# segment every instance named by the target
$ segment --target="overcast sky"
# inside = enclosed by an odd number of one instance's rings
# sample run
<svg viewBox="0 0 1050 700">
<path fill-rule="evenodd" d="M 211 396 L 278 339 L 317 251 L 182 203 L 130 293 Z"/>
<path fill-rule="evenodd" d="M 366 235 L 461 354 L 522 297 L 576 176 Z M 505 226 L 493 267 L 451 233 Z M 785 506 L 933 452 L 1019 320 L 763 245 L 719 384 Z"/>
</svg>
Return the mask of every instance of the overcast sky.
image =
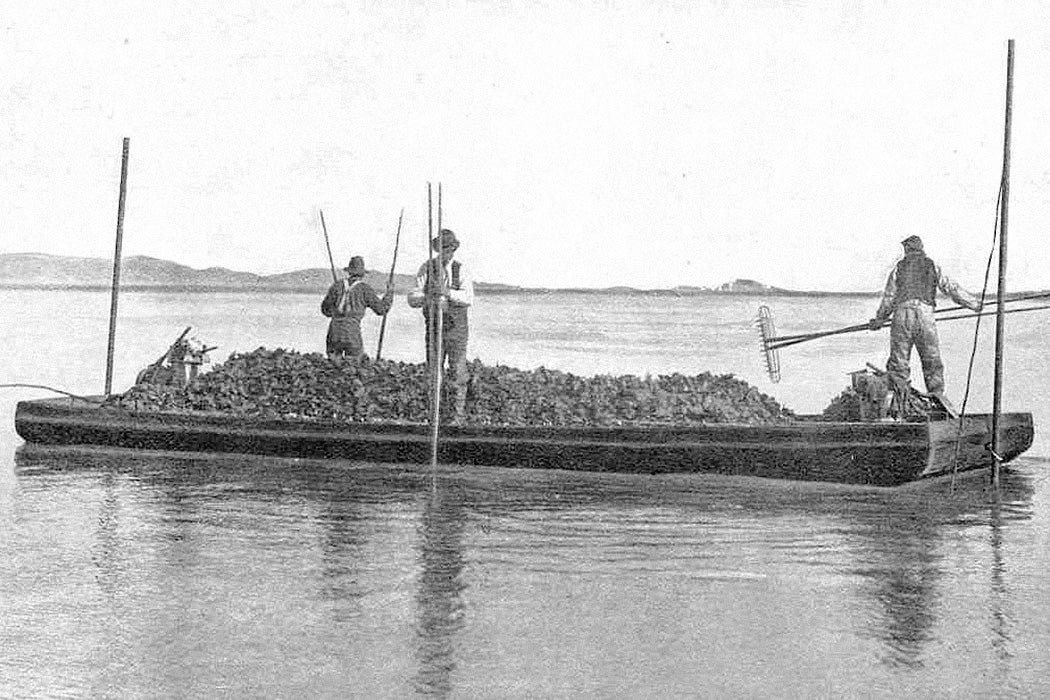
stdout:
<svg viewBox="0 0 1050 700">
<path fill-rule="evenodd" d="M 1007 37 L 1017 39 L 1010 228 L 1010 289 L 1050 287 L 1046 237 L 1050 216 L 1050 8 L 1033 3 L 879 2 L 274 2 L 1 2 L 0 6 L 0 253 L 29 251 L 106 258 L 113 254 L 122 136 L 131 139 L 124 255 L 150 255 L 197 267 L 220 266 L 266 274 L 328 265 L 317 214 L 323 208 L 338 265 L 359 252 L 375 270 L 389 267 L 399 209 L 406 208 L 399 272 L 412 272 L 425 255 L 426 182 L 443 182 L 445 224 L 459 234 L 476 279 L 525 285 L 658 287 L 717 284 L 740 276 L 795 289 L 879 289 L 907 234 L 920 234 L 947 274 L 978 290 L 991 244 L 1002 159 Z"/>
</svg>

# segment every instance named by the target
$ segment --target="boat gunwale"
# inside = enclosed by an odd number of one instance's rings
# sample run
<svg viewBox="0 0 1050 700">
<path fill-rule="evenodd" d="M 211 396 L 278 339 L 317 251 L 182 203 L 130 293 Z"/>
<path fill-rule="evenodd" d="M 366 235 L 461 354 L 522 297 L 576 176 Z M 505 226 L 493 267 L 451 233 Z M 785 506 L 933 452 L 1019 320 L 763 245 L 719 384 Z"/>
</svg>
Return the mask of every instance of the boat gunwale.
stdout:
<svg viewBox="0 0 1050 700">
<path fill-rule="evenodd" d="M 567 469 L 576 471 L 657 473 L 696 472 L 758 476 L 781 479 L 893 486 L 929 477 L 949 469 L 947 445 L 955 421 L 896 423 L 838 423 L 802 420 L 772 425 L 718 424 L 685 427 L 447 426 L 441 435 L 441 460 L 455 463 L 539 469 Z M 15 415 L 16 431 L 29 443 L 120 447 L 141 450 L 226 453 L 399 462 L 426 462 L 430 455 L 429 425 L 418 423 L 336 423 L 307 420 L 267 419 L 216 413 L 133 411 L 65 398 L 19 401 Z M 983 465 L 986 455 L 980 435 L 986 434 L 987 414 L 967 416 L 962 424 L 965 470 Z M 1031 413 L 1008 413 L 1003 427 L 1012 435 L 1014 456 L 1031 445 L 1034 429 Z"/>
<path fill-rule="evenodd" d="M 754 443 L 769 447 L 772 441 L 785 448 L 802 445 L 813 447 L 813 438 L 823 438 L 829 445 L 862 444 L 869 447 L 881 444 L 926 443 L 929 438 L 929 422 L 877 423 L 823 421 L 813 416 L 781 423 L 707 423 L 692 425 L 642 424 L 611 426 L 461 424 L 442 426 L 442 439 L 469 440 L 571 441 L 577 443 L 632 443 L 666 445 L 698 441 L 711 444 L 713 438 L 732 443 Z M 111 409 L 93 402 L 97 397 L 86 397 L 89 403 L 62 397 L 19 401 L 16 411 L 16 423 L 30 415 L 37 420 L 90 419 L 102 427 L 133 421 L 140 427 L 154 426 L 159 429 L 226 430 L 232 429 L 280 434 L 300 433 L 359 439 L 411 439 L 428 437 L 429 424 L 404 421 L 357 421 L 339 422 L 297 417 L 283 418 L 244 416 L 214 412 Z"/>
</svg>

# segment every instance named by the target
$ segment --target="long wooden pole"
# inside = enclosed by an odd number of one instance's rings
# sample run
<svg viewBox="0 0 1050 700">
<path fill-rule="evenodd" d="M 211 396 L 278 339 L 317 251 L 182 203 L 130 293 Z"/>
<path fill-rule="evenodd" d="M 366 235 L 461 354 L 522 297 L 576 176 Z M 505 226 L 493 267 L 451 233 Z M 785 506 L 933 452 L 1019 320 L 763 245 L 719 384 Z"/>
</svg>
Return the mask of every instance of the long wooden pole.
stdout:
<svg viewBox="0 0 1050 700">
<path fill-rule="evenodd" d="M 433 309 L 437 320 L 436 327 L 434 356 L 436 360 L 434 379 L 434 413 L 432 427 L 432 448 L 431 461 L 433 466 L 437 465 L 440 418 L 440 407 L 444 361 L 443 354 L 443 320 L 444 312 L 441 302 L 445 297 L 443 248 L 441 244 L 442 212 L 442 186 L 439 181 L 438 186 L 437 211 L 437 231 L 438 243 L 437 247 L 438 275 L 437 285 L 440 292 L 435 298 Z"/>
<path fill-rule="evenodd" d="M 338 278 L 335 267 L 326 226 L 323 214 L 323 210 L 319 210 L 321 223 L 326 245 L 328 255 L 330 262 L 331 271 L 333 279 L 333 282 L 338 282 Z"/>
<path fill-rule="evenodd" d="M 780 349 L 828 336 L 861 330 L 861 328 L 851 328 L 814 334 L 807 336 L 801 336 L 788 340 L 772 339 L 766 342 L 769 349 Z M 950 316 L 938 319 L 937 323 L 943 323 L 949 321 L 970 319 L 999 314 L 997 310 L 987 312 L 975 312 Z M 1050 305 L 1040 305 L 1020 308 L 1007 309 L 1001 313 L 1008 314 L 1046 310 L 1050 309 Z"/>
<path fill-rule="evenodd" d="M 427 217 L 426 249 L 428 257 L 426 272 L 424 301 L 425 305 L 427 322 L 426 333 L 426 360 L 429 370 L 433 360 L 433 336 L 434 332 L 433 325 L 430 321 L 432 298 L 433 252 L 431 243 L 433 236 L 433 212 L 431 183 L 427 182 L 427 204 L 428 208 Z M 432 385 L 432 374 L 429 380 Z"/>
<path fill-rule="evenodd" d="M 1008 42 L 1007 65 L 1007 77 L 1004 140 L 1004 154 L 1002 180 L 1002 200 L 1000 224 L 1000 238 L 998 276 L 998 299 L 1005 299 L 1006 289 L 1008 215 L 1010 172 L 1014 52 L 1014 40 L 1010 38 Z M 1005 323 L 1004 308 L 1001 304 L 997 306 L 995 337 L 995 360 L 992 426 L 992 455 L 993 459 L 992 482 L 995 487 L 999 488 L 1001 463 L 1000 432 L 1003 368 L 1004 334 Z"/>
<path fill-rule="evenodd" d="M 830 336 L 868 330 L 872 327 L 867 323 L 862 323 L 831 330 L 789 335 L 781 335 L 767 339 L 769 344 L 789 344 L 789 341 L 795 341 L 802 342 Z M 1050 298 L 1050 293 L 1044 292 L 1039 292 L 1007 299 L 1002 303 L 1011 303 L 1023 301 L 1042 300 Z M 934 313 L 940 315 L 969 309 L 964 306 L 952 306 L 935 309 Z M 989 307 L 1001 303 L 997 298 L 984 301 L 984 306 Z M 964 316 L 946 318 L 940 318 L 939 321 L 950 320 L 954 318 L 963 318 Z M 993 315 L 993 311 L 982 315 Z M 1006 313 L 1011 313 L 1015 310 L 1006 310 Z M 888 321 L 882 325 L 889 325 Z"/>
<path fill-rule="evenodd" d="M 116 231 L 116 239 L 113 268 L 112 285 L 105 381 L 105 395 L 109 396 L 112 392 L 112 381 L 116 326 L 119 292 L 123 227 L 125 208 L 129 150 L 129 137 L 123 137 L 121 174 Z"/>
<path fill-rule="evenodd" d="M 399 246 L 399 242 L 403 219 L 404 209 L 402 208 L 400 214 L 396 233 L 394 253 L 387 283 L 387 291 L 392 289 Z M 377 360 L 381 358 L 381 354 L 388 314 L 384 314 L 382 319 L 378 341 L 376 357 Z"/>
</svg>

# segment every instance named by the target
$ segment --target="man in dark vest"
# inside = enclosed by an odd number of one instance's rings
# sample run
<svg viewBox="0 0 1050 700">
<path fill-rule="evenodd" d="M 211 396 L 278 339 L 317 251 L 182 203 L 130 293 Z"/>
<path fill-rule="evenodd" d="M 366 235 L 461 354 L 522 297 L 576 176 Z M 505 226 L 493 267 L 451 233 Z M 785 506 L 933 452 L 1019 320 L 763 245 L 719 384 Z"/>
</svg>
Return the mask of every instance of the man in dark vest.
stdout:
<svg viewBox="0 0 1050 700">
<path fill-rule="evenodd" d="M 331 318 L 326 339 L 326 351 L 329 359 L 346 358 L 357 360 L 365 355 L 361 333 L 360 324 L 367 308 L 371 308 L 377 315 L 385 315 L 390 309 L 393 298 L 392 289 L 388 288 L 383 297 L 379 298 L 373 288 L 363 279 L 366 273 L 364 259 L 360 256 L 353 256 L 346 268 L 347 276 L 334 282 L 330 287 L 321 305 L 322 315 Z"/>
<path fill-rule="evenodd" d="M 979 311 L 981 306 L 971 294 L 947 278 L 933 261 L 925 255 L 921 238 L 913 235 L 902 241 L 904 256 L 896 265 L 888 278 L 881 303 L 875 316 L 869 323 L 870 330 L 878 330 L 892 315 L 890 355 L 886 366 L 889 377 L 895 385 L 907 386 L 911 377 L 909 364 L 912 347 L 917 349 L 921 361 L 927 392 L 936 397 L 951 411 L 944 394 L 944 370 L 940 355 L 934 312 L 938 290 L 950 296 L 955 302 L 972 310 Z"/>
<path fill-rule="evenodd" d="M 407 295 L 410 307 L 422 309 L 426 328 L 427 363 L 432 367 L 437 356 L 448 363 L 446 387 L 450 401 L 445 403 L 447 409 L 455 419 L 462 419 L 465 409 L 467 380 L 466 357 L 469 332 L 468 323 L 468 310 L 473 303 L 474 293 L 473 283 L 465 265 L 452 258 L 460 244 L 455 234 L 450 229 L 442 229 L 438 237 L 431 241 L 432 248 L 440 253 L 420 266 L 416 280 L 416 287 Z M 438 352 L 436 348 L 436 325 L 431 317 L 435 307 L 441 309 L 442 327 L 442 346 Z"/>
</svg>

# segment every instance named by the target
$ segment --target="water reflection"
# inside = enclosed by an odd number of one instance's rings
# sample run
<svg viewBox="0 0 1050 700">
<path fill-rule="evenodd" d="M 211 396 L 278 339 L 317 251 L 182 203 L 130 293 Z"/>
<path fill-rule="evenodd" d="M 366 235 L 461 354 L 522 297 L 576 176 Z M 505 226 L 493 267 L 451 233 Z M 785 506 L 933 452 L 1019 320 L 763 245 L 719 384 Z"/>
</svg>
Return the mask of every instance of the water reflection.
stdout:
<svg viewBox="0 0 1050 700">
<path fill-rule="evenodd" d="M 365 591 L 362 585 L 362 567 L 367 539 L 366 530 L 368 520 L 361 503 L 347 492 L 333 492 L 318 517 L 318 522 L 321 527 L 321 597 L 333 603 L 333 614 L 339 619 L 350 618 L 355 614 Z"/>
<path fill-rule="evenodd" d="M 330 635 L 354 637 L 363 618 L 385 639 L 401 634 L 406 648 L 392 660 L 417 693 L 445 697 L 459 692 L 471 622 L 464 602 L 468 569 L 487 556 L 488 571 L 513 581 L 541 569 L 544 576 L 616 582 L 670 573 L 696 574 L 747 569 L 790 573 L 784 580 L 846 579 L 835 591 L 850 614 L 827 625 L 875 642 L 884 668 L 909 672 L 930 668 L 930 647 L 967 634 L 952 618 L 956 595 L 974 596 L 989 607 L 979 623 L 1003 686 L 1009 688 L 1015 631 L 1004 539 L 1013 523 L 1031 518 L 1034 483 L 1026 474 L 1006 472 L 998 499 L 979 476 L 963 481 L 952 495 L 946 483 L 889 490 L 702 476 L 647 477 L 489 469 L 442 469 L 434 483 L 426 469 L 408 466 L 230 457 L 214 458 L 94 452 L 25 446 L 16 453 L 16 476 L 27 488 L 70 488 L 85 475 L 99 495 L 91 551 L 100 590 L 112 601 L 123 596 L 133 571 L 159 550 L 169 584 L 144 594 L 165 595 L 196 578 L 226 574 L 209 563 L 224 546 L 202 526 L 219 522 L 227 539 L 234 530 L 248 539 L 237 554 L 260 560 L 245 562 L 243 577 L 272 564 L 263 549 L 279 551 L 277 562 L 301 561 L 301 576 L 313 586 L 302 604 Z M 700 577 L 676 579 L 686 597 L 711 595 L 714 580 L 744 596 L 752 594 L 746 576 L 736 584 Z M 493 591 L 471 591 L 473 605 L 499 607 Z M 756 636 L 749 651 L 759 657 L 780 642 Z M 374 609 L 387 605 L 394 627 L 379 627 Z M 299 644 L 318 627 L 282 631 Z M 743 608 L 723 624 L 755 625 Z M 389 553 L 402 557 L 391 565 L 378 562 Z M 619 610 L 604 610 L 615 626 Z M 155 547 L 144 556 L 133 548 Z M 70 479 L 50 478 L 64 471 Z M 220 579 L 210 586 L 232 585 Z"/>
<path fill-rule="evenodd" d="M 921 666 L 923 646 L 932 639 L 932 630 L 936 620 L 936 607 L 940 593 L 938 583 L 942 576 L 942 558 L 939 529 L 933 520 L 916 511 L 911 517 L 900 517 L 901 513 L 880 514 L 872 511 L 861 514 L 856 521 L 859 536 L 857 557 L 863 564 L 853 572 L 865 579 L 868 594 L 881 611 L 874 618 L 871 632 L 884 643 L 886 663 L 915 667 Z"/>
<path fill-rule="evenodd" d="M 467 516 L 460 490 L 455 483 L 441 478 L 423 498 L 423 515 L 419 528 L 420 550 L 420 572 L 416 600 L 418 645 L 416 651 L 419 667 L 414 681 L 418 692 L 446 698 L 452 692 L 452 674 L 456 667 L 456 635 L 464 628 L 464 606 L 460 596 L 464 586 L 462 576 L 465 565 L 463 537 Z"/>
<path fill-rule="evenodd" d="M 870 632 L 884 644 L 884 662 L 892 666 L 920 668 L 924 665 L 924 649 L 934 638 L 934 629 L 938 622 L 938 610 L 944 598 L 959 594 L 952 589 L 967 572 L 951 571 L 945 551 L 949 540 L 958 538 L 962 529 L 987 527 L 991 562 L 986 562 L 991 573 L 992 646 L 1000 660 L 1008 656 L 1009 628 L 1001 607 L 1006 596 L 1004 583 L 1001 527 L 1004 520 L 1028 520 L 1034 488 L 1031 479 L 1023 474 L 1005 472 L 999 494 L 990 489 L 983 474 L 971 476 L 964 487 L 955 493 L 946 492 L 941 483 L 877 498 L 852 513 L 856 533 L 861 536 L 856 556 L 863 564 L 852 572 L 867 580 L 867 593 L 882 611 L 870 624 Z M 982 571 L 984 563 L 975 560 L 970 565 Z M 950 575 L 953 582 L 946 584 L 941 581 Z"/>
<path fill-rule="evenodd" d="M 96 569 L 95 578 L 101 590 L 112 603 L 122 588 L 120 572 L 125 568 L 120 554 L 121 548 L 118 534 L 119 526 L 119 504 L 115 484 L 115 475 L 107 473 L 102 475 L 102 499 L 100 504 L 94 541 L 92 548 L 92 559 Z"/>
<path fill-rule="evenodd" d="M 1003 553 L 1003 505 L 997 501 L 992 507 L 990 513 L 989 543 L 992 557 L 990 569 L 990 617 L 991 643 L 997 663 L 997 682 L 1005 690 L 1012 684 L 1010 676 L 1010 662 L 1014 654 L 1011 649 L 1011 640 L 1014 621 L 1009 609 L 1010 593 L 1006 581 L 1006 568 Z"/>
</svg>

